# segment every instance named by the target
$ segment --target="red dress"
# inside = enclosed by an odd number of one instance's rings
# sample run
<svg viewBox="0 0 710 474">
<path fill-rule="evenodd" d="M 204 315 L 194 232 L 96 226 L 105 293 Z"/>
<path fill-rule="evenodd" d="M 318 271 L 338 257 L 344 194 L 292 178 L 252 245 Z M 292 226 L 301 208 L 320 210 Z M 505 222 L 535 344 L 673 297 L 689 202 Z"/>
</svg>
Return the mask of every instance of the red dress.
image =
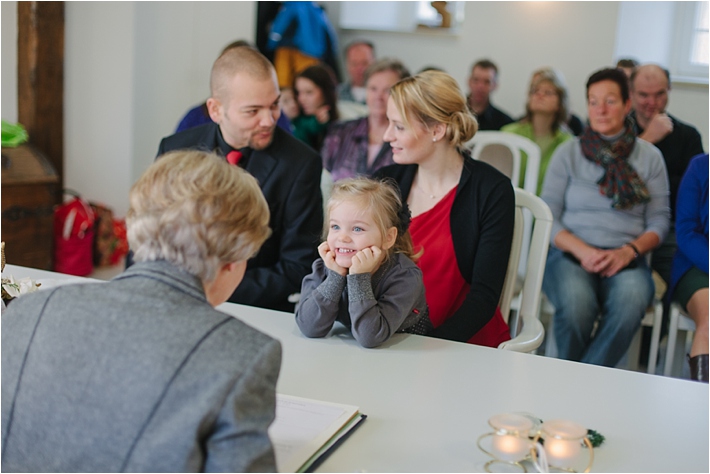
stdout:
<svg viewBox="0 0 710 474">
<path fill-rule="evenodd" d="M 450 215 L 457 189 L 455 186 L 446 196 L 431 209 L 413 218 L 409 229 L 411 234 L 415 249 L 423 249 L 423 253 L 417 263 L 422 271 L 427 303 L 429 307 L 429 315 L 435 328 L 439 326 L 459 309 L 470 290 L 470 286 L 460 273 L 455 254 L 450 224 Z M 498 306 L 493 318 L 479 331 L 469 339 L 468 343 L 492 347 L 497 347 L 500 343 L 510 339 L 509 328 L 503 319 Z"/>
</svg>

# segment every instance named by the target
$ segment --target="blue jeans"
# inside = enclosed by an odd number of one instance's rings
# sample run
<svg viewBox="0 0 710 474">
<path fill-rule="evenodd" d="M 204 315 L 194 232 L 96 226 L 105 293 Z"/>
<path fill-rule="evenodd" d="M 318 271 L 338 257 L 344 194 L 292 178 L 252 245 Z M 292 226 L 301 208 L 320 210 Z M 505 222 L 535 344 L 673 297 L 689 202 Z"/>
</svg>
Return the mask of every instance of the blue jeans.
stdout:
<svg viewBox="0 0 710 474">
<path fill-rule="evenodd" d="M 608 278 L 589 273 L 578 263 L 569 259 L 558 249 L 550 246 L 542 289 L 555 308 L 554 323 L 554 333 L 560 358 L 610 367 L 614 367 L 626 352 L 653 297 L 654 286 L 650 271 L 644 259 L 637 259 L 637 267 L 625 269 Z M 593 336 L 594 325 L 598 320 L 598 326 Z"/>
</svg>

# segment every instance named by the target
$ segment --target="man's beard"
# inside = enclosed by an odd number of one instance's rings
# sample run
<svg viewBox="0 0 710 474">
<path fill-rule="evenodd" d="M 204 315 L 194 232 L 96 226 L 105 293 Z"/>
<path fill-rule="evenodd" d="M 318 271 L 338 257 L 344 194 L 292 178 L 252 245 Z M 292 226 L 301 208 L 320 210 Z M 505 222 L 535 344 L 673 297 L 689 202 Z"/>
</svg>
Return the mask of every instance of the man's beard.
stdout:
<svg viewBox="0 0 710 474">
<path fill-rule="evenodd" d="M 275 126 L 267 129 L 261 129 L 253 133 L 249 141 L 249 145 L 252 149 L 257 150 L 262 150 L 268 147 L 272 142 L 275 130 Z M 269 132 L 269 137 L 267 138 L 261 135 Z"/>
</svg>

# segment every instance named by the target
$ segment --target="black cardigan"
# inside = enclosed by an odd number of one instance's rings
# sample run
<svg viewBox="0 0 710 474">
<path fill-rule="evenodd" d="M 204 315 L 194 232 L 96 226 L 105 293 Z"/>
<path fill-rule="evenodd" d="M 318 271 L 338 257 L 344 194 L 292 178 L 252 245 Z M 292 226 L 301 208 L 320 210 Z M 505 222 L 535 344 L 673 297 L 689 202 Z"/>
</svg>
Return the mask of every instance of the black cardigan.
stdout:
<svg viewBox="0 0 710 474">
<path fill-rule="evenodd" d="M 492 319 L 499 301 L 507 269 L 514 227 L 515 197 L 510 179 L 486 163 L 463 156 L 464 164 L 450 216 L 450 221 L 453 244 L 459 270 L 466 282 L 470 284 L 470 290 L 460 308 L 430 335 L 440 338 L 464 342 L 472 337 Z M 375 174 L 377 178 L 393 178 L 399 186 L 404 200 L 408 198 L 419 165 L 399 165 L 395 164 L 381 169 Z"/>
</svg>

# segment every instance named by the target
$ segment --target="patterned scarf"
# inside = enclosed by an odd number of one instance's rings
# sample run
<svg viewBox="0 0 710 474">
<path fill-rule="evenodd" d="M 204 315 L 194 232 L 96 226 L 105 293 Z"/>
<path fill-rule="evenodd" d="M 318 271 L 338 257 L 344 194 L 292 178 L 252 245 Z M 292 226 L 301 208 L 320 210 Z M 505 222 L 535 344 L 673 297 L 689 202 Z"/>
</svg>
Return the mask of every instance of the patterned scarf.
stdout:
<svg viewBox="0 0 710 474">
<path fill-rule="evenodd" d="M 634 148 L 636 136 L 634 132 L 633 121 L 627 117 L 622 135 L 613 142 L 606 141 L 599 133 L 593 131 L 588 125 L 580 138 L 581 147 L 585 157 L 594 163 L 603 167 L 606 172 L 598 182 L 601 194 L 612 199 L 612 208 L 621 210 L 631 208 L 638 204 L 649 202 L 650 196 L 645 184 L 627 160 Z"/>
</svg>

